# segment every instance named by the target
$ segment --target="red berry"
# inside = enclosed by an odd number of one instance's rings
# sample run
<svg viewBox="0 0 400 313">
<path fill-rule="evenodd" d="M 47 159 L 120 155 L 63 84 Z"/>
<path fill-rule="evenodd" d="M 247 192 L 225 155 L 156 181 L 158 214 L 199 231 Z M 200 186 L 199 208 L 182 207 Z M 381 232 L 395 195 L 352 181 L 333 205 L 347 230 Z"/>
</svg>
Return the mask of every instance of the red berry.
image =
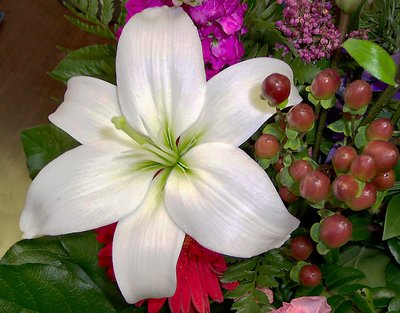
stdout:
<svg viewBox="0 0 400 313">
<path fill-rule="evenodd" d="M 299 182 L 303 177 L 306 173 L 311 172 L 313 169 L 311 165 L 308 161 L 302 160 L 295 160 L 290 166 L 289 168 L 289 172 L 295 182 Z"/>
<path fill-rule="evenodd" d="M 273 165 L 276 171 L 279 172 L 280 172 L 281 169 L 284 168 L 283 157 L 279 157 L 277 162 Z"/>
<path fill-rule="evenodd" d="M 298 200 L 299 197 L 293 193 L 285 186 L 281 186 L 279 189 L 279 194 L 282 200 L 287 203 L 292 203 L 297 200 Z"/>
<path fill-rule="evenodd" d="M 340 146 L 335 152 L 332 158 L 332 163 L 334 167 L 337 172 L 345 172 L 349 170 L 351 163 L 357 155 L 357 153 L 353 147 L 349 146 Z"/>
<path fill-rule="evenodd" d="M 399 152 L 396 146 L 389 142 L 380 140 L 375 140 L 367 143 L 367 144 L 364 148 L 363 152 L 373 155 L 375 159 L 377 164 L 377 168 L 378 172 L 382 172 L 387 171 L 393 168 L 396 164 L 399 156 Z"/>
<path fill-rule="evenodd" d="M 300 182 L 299 190 L 302 197 L 312 202 L 317 203 L 325 199 L 329 193 L 330 187 L 330 181 L 329 177 L 324 174 L 321 171 L 315 170 L 304 175 Z"/>
<path fill-rule="evenodd" d="M 375 203 L 377 194 L 376 190 L 373 184 L 367 182 L 360 196 L 353 199 L 345 203 L 352 209 L 352 210 L 357 211 L 366 209 L 370 207 Z"/>
<path fill-rule="evenodd" d="M 355 158 L 351 164 L 350 170 L 352 175 L 356 178 L 361 181 L 368 181 L 374 177 L 376 175 L 377 171 L 377 164 L 375 158 L 370 154 L 360 154 Z"/>
<path fill-rule="evenodd" d="M 288 99 L 290 93 L 291 87 L 291 83 L 289 79 L 285 76 L 281 74 L 277 73 L 273 73 L 264 79 L 261 87 L 262 95 L 266 100 L 268 100 L 271 106 L 276 106 Z"/>
<path fill-rule="evenodd" d="M 307 264 L 302 267 L 299 272 L 299 278 L 300 282 L 303 286 L 310 287 L 314 287 L 320 284 L 322 278 L 322 274 L 318 266 L 313 264 Z"/>
<path fill-rule="evenodd" d="M 394 130 L 394 126 L 391 120 L 387 118 L 378 118 L 370 123 L 367 127 L 366 130 L 366 136 L 367 140 L 371 141 L 372 140 L 382 140 L 386 141 L 390 139 L 392 137 Z"/>
<path fill-rule="evenodd" d="M 323 100 L 328 99 L 333 97 L 340 86 L 341 82 L 339 73 L 334 69 L 328 68 L 318 73 L 314 79 L 311 85 L 311 90 L 312 94 L 315 99 Z"/>
<path fill-rule="evenodd" d="M 344 97 L 345 105 L 350 108 L 354 110 L 358 110 L 364 107 L 370 103 L 372 98 L 372 89 L 369 83 L 362 80 L 353 81 L 345 90 Z"/>
<path fill-rule="evenodd" d="M 332 187 L 333 193 L 337 199 L 344 202 L 347 201 L 351 200 L 355 198 L 359 190 L 359 185 L 356 180 L 352 175 L 348 174 L 344 174 L 335 178 L 335 179 L 332 184 Z"/>
<path fill-rule="evenodd" d="M 390 170 L 383 172 L 379 173 L 373 178 L 372 182 L 377 190 L 378 190 L 382 191 L 390 188 L 393 187 L 396 181 L 396 176 L 394 170 L 390 169 Z"/>
<path fill-rule="evenodd" d="M 255 144 L 255 153 L 258 158 L 264 158 L 268 159 L 274 157 L 279 150 L 280 146 L 278 141 L 275 136 L 274 136 L 270 134 L 262 134 L 257 140 Z"/>
<path fill-rule="evenodd" d="M 304 103 L 300 103 L 300 104 L 293 106 L 287 114 L 287 120 L 289 127 L 297 131 L 302 133 L 308 131 L 312 126 L 314 122 L 315 118 L 314 112 L 312 108 L 308 104 Z"/>
<path fill-rule="evenodd" d="M 321 221 L 320 230 L 320 239 L 327 247 L 332 248 L 338 248 L 342 246 L 350 240 L 352 233 L 352 225 L 350 221 L 346 217 L 342 215 L 335 214 L 330 216 L 326 218 Z"/>
<path fill-rule="evenodd" d="M 306 260 L 311 254 L 313 250 L 313 245 L 310 239 L 306 237 L 302 236 L 301 236 L 291 239 L 289 247 L 290 247 L 291 255 L 297 260 Z"/>
</svg>

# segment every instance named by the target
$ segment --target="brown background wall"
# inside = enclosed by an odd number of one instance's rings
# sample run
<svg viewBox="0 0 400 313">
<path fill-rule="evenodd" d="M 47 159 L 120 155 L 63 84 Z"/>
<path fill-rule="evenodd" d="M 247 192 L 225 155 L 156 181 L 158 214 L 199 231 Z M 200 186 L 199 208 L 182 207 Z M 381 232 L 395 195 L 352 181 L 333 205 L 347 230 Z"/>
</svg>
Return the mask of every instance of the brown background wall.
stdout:
<svg viewBox="0 0 400 313">
<path fill-rule="evenodd" d="M 0 25 L 0 257 L 16 241 L 21 238 L 18 225 L 20 213 L 23 207 L 25 194 L 30 182 L 26 168 L 24 155 L 19 139 L 19 130 L 48 122 L 47 116 L 55 110 L 57 104 L 50 97 L 62 99 L 65 89 L 63 84 L 53 80 L 47 73 L 52 70 L 65 54 L 56 48 L 57 45 L 71 49 L 75 49 L 85 45 L 96 43 L 97 39 L 80 31 L 69 23 L 64 17 L 68 12 L 58 0 L 0 0 L 0 10 L 6 13 L 4 20 Z"/>
</svg>

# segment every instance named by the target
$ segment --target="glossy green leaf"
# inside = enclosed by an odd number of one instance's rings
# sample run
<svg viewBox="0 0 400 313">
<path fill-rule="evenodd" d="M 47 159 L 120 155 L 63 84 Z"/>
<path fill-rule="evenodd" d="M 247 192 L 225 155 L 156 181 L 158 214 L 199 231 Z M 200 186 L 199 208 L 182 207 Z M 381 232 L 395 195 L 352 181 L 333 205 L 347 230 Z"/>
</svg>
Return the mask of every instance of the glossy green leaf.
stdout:
<svg viewBox="0 0 400 313">
<path fill-rule="evenodd" d="M 370 224 L 371 220 L 371 215 L 367 212 L 358 212 L 355 214 L 353 214 L 349 216 L 348 217 L 352 224 L 352 235 L 351 240 L 354 241 L 368 240 L 371 236 L 371 233 L 368 228 Z"/>
<path fill-rule="evenodd" d="M 93 232 L 53 237 L 45 237 L 29 240 L 23 240 L 14 245 L 5 255 L 0 263 L 0 303 L 6 303 L 12 310 L 6 312 L 25 312 L 17 310 L 13 307 L 20 307 L 37 313 L 55 312 L 59 313 L 68 312 L 120 312 L 128 307 L 117 288 L 105 275 L 105 270 L 97 265 L 97 254 L 101 246 L 96 240 Z"/>
<path fill-rule="evenodd" d="M 366 40 L 354 39 L 352 38 L 347 40 L 343 44 L 343 46 L 350 55 L 366 70 L 372 75 L 378 79 L 392 86 L 395 86 L 395 82 L 396 66 L 392 58 L 383 48 L 376 44 L 372 42 Z"/>
<path fill-rule="evenodd" d="M 400 209 L 399 205 L 400 201 L 400 195 L 395 195 L 397 196 L 392 197 L 387 207 L 387 209 L 385 219 L 384 229 L 383 236 L 383 240 L 386 240 L 395 237 L 400 236 Z"/>
<path fill-rule="evenodd" d="M 357 280 L 357 284 L 358 283 L 364 284 L 370 287 L 380 287 L 385 285 L 385 269 L 386 265 L 390 262 L 390 258 L 380 250 L 357 245 L 352 245 L 354 246 L 349 246 L 341 252 L 339 259 L 339 264 L 347 267 L 356 269 L 363 273 L 365 277 Z"/>
<path fill-rule="evenodd" d="M 354 294 L 353 298 L 357 307 L 361 312 L 366 313 L 376 313 L 373 303 L 371 294 L 369 290 L 370 289 L 364 288 L 366 289 L 360 290 Z"/>
<path fill-rule="evenodd" d="M 388 308 L 389 312 L 394 312 L 392 313 L 399 312 L 400 310 L 400 295 L 394 297 L 389 304 Z"/>
<path fill-rule="evenodd" d="M 390 263 L 386 266 L 385 271 L 385 280 L 386 286 L 387 286 L 395 290 L 400 290 L 400 266 L 397 265 L 393 263 Z"/>
<path fill-rule="evenodd" d="M 34 178 L 45 165 L 63 153 L 76 147 L 80 144 L 65 132 L 53 125 L 48 125 L 43 125 L 21 131 L 20 136 L 26 157 L 29 173 L 31 178 Z"/>
<path fill-rule="evenodd" d="M 70 53 L 62 60 L 50 74 L 54 79 L 59 80 L 65 83 L 72 77 L 82 75 L 95 77 L 115 84 L 115 61 L 116 51 L 115 47 L 107 44 L 97 44 L 81 48 Z"/>
<path fill-rule="evenodd" d="M 392 255 L 398 264 L 400 265 L 400 237 L 396 238 L 389 239 L 388 241 L 387 241 L 389 249 Z"/>
<path fill-rule="evenodd" d="M 359 279 L 364 277 L 364 275 L 360 270 L 350 267 L 333 264 L 322 264 L 321 269 L 327 287 L 331 289 L 340 288 L 353 282 Z"/>
</svg>

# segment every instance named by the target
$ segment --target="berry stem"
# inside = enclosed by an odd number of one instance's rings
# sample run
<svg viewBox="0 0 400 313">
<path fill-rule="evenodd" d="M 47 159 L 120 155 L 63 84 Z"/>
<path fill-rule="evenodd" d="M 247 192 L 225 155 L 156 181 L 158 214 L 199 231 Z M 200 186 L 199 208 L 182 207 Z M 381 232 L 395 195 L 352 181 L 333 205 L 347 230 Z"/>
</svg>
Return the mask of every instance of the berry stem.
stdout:
<svg viewBox="0 0 400 313">
<path fill-rule="evenodd" d="M 362 121 L 360 125 L 361 126 L 365 126 L 371 122 L 382 110 L 384 107 L 396 93 L 396 92 L 400 90 L 400 86 L 395 87 L 393 86 L 388 86 L 378 99 L 374 105 L 372 107 L 368 114 Z"/>
<path fill-rule="evenodd" d="M 327 110 L 321 107 L 320 110 L 318 120 L 319 121 L 314 143 L 312 156 L 313 160 L 317 161 L 319 155 L 319 151 L 323 133 L 327 116 Z"/>
<path fill-rule="evenodd" d="M 339 29 L 340 31 L 339 43 L 339 47 L 336 50 L 333 58 L 332 65 L 331 67 L 336 68 L 337 68 L 339 63 L 342 52 L 341 54 L 342 47 L 341 49 L 342 42 L 343 43 L 347 33 L 350 20 L 350 15 L 342 11 L 340 13 Z"/>
</svg>

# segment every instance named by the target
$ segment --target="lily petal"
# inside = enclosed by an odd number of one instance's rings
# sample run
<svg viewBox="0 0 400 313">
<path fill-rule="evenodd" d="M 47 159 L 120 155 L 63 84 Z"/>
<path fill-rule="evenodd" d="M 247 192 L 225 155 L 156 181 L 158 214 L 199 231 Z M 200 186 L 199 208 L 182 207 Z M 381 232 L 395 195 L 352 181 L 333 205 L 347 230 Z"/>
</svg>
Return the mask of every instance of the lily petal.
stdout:
<svg viewBox="0 0 400 313">
<path fill-rule="evenodd" d="M 192 148 L 181 160 L 184 166 L 180 167 L 176 166 L 170 174 L 165 187 L 165 202 L 167 210 L 174 221 L 183 231 L 193 237 L 203 246 L 220 253 L 240 257 L 250 257 L 280 246 L 289 238 L 291 232 L 298 227 L 299 221 L 287 211 L 272 183 L 266 173 L 248 156 L 242 150 L 223 143 L 207 143 Z M 186 166 L 189 170 L 182 170 Z"/>
<path fill-rule="evenodd" d="M 151 137 L 157 135 L 161 129 L 168 129 L 175 139 L 196 120 L 203 106 L 205 94 L 205 75 L 201 44 L 196 28 L 188 16 L 181 8 L 173 8 L 161 7 L 146 10 L 130 19 L 124 29 L 118 44 L 116 64 L 118 93 L 122 111 L 131 125 L 138 131 Z"/>
<path fill-rule="evenodd" d="M 64 101 L 54 113 L 49 116 L 49 120 L 54 124 L 65 131 L 82 144 L 98 140 L 131 141 L 127 135 L 121 131 L 117 131 L 110 118 L 122 115 L 118 102 L 116 86 L 104 81 L 90 77 L 79 76 L 69 79 L 67 86 L 67 90 L 65 94 Z"/>
<path fill-rule="evenodd" d="M 174 223 L 170 218 L 163 204 L 160 183 L 163 179 L 159 179 L 160 174 L 150 189 L 145 199 L 138 209 L 133 214 L 126 217 L 118 223 L 114 237 L 113 246 L 113 265 L 118 285 L 126 301 L 130 303 L 134 303 L 142 299 L 168 297 L 174 294 L 176 287 L 176 266 L 185 235 Z"/>
<path fill-rule="evenodd" d="M 32 183 L 27 195 L 26 204 L 21 217 L 20 226 L 25 238 L 30 238 L 40 235 L 56 235 L 89 230 L 112 223 L 129 214 L 142 202 L 154 175 L 159 168 L 151 167 L 146 167 L 139 152 L 132 151 L 124 152 L 120 150 L 122 146 L 107 141 L 97 142 L 80 146 L 63 154 L 43 168 Z"/>
<path fill-rule="evenodd" d="M 292 81 L 288 105 L 293 105 L 298 104 L 302 99 L 293 83 L 293 73 L 290 67 L 284 62 L 277 59 L 269 58 L 254 58 L 231 66 L 221 72 L 208 81 L 207 86 L 206 102 L 202 112 L 199 118 L 181 140 L 185 141 L 189 138 L 197 137 L 200 142 L 223 142 L 232 144 L 238 146 L 246 140 L 270 117 L 277 111 L 268 105 L 266 100 L 261 99 L 261 84 L 266 77 L 273 73 L 279 73 L 287 76 Z"/>
</svg>

